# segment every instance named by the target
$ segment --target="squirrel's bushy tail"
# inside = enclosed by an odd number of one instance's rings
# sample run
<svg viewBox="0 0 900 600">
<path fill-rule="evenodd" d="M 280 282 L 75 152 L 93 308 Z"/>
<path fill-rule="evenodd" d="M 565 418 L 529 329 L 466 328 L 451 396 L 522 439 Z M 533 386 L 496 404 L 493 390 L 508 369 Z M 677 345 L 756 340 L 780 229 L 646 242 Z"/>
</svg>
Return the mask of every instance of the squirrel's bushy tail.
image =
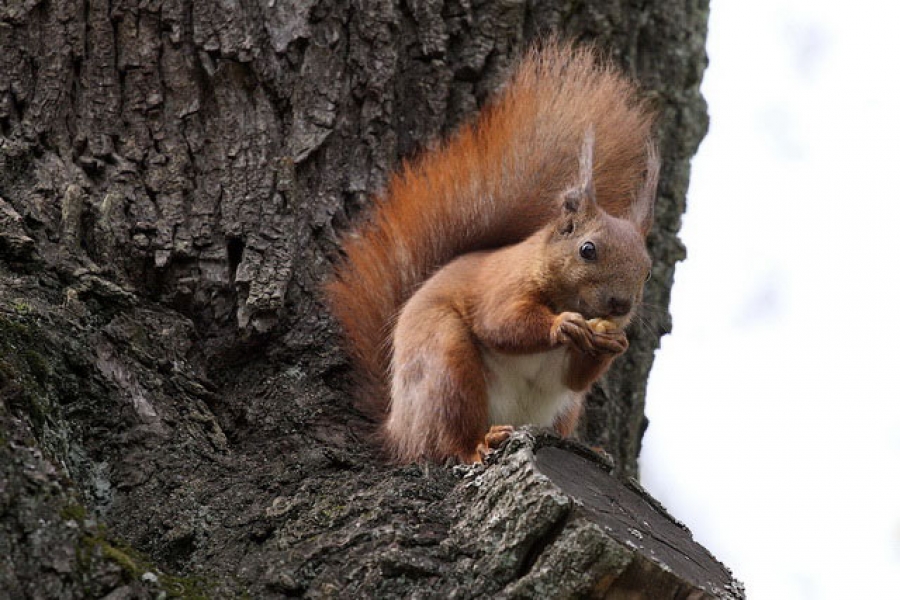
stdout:
<svg viewBox="0 0 900 600">
<path fill-rule="evenodd" d="M 366 220 L 343 238 L 344 255 L 325 291 L 331 310 L 342 326 L 360 379 L 360 403 L 378 414 L 387 409 L 392 327 L 400 308 L 430 274 L 460 254 L 519 242 L 552 220 L 558 213 L 557 197 L 577 179 L 580 148 L 587 129 L 594 127 L 594 178 L 598 203 L 613 215 L 625 217 L 644 177 L 653 113 L 640 98 L 634 85 L 609 64 L 598 60 L 594 50 L 551 41 L 525 55 L 505 87 L 474 122 L 467 125 L 435 149 L 407 163 L 392 176 L 384 192 L 375 199 Z"/>
</svg>

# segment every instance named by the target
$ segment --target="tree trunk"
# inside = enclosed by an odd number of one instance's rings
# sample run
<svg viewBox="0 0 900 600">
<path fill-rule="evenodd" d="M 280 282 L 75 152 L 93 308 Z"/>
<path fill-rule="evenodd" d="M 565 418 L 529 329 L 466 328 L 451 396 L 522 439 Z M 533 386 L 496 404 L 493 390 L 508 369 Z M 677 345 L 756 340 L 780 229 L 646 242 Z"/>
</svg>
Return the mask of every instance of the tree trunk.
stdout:
<svg viewBox="0 0 900 600">
<path fill-rule="evenodd" d="M 608 3 L 435 1 L 349 2 L 338 0 L 5 0 L 0 3 L 0 480 L 0 584 L 13 597 L 155 597 L 160 587 L 175 595 L 428 596 L 438 590 L 463 596 L 522 591 L 526 574 L 543 586 L 535 570 L 501 570 L 479 584 L 464 573 L 491 549 L 461 543 L 460 503 L 469 503 L 452 468 L 384 467 L 366 438 L 373 426 L 352 410 L 336 328 L 316 294 L 338 252 L 337 236 L 399 162 L 469 118 L 499 84 L 519 51 L 546 31 L 595 42 L 654 94 L 662 115 L 659 129 L 664 166 L 656 223 L 650 242 L 655 267 L 646 294 L 646 324 L 630 332 L 631 348 L 595 392 L 580 435 L 610 451 L 623 475 L 634 475 L 644 426 L 643 398 L 654 351 L 669 323 L 667 303 L 675 263 L 684 256 L 677 234 L 687 185 L 688 163 L 707 126 L 698 86 L 703 71 L 707 1 L 622 0 Z M 539 547 L 518 567 L 543 564 Z"/>
</svg>

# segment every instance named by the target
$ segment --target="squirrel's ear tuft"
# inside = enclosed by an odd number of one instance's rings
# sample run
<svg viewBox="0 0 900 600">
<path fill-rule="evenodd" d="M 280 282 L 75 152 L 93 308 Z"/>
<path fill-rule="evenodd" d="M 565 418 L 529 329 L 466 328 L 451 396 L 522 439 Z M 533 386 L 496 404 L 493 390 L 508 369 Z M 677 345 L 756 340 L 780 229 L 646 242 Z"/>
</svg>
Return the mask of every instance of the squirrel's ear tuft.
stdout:
<svg viewBox="0 0 900 600">
<path fill-rule="evenodd" d="M 587 199 L 592 205 L 596 204 L 595 190 L 593 173 L 594 167 L 594 132 L 592 124 L 586 131 L 579 159 L 579 176 L 578 187 L 583 197 Z"/>
<path fill-rule="evenodd" d="M 563 194 L 563 207 L 565 212 L 574 213 L 587 207 L 583 206 L 586 201 L 592 208 L 596 206 L 596 199 L 593 172 L 594 135 L 593 126 L 589 126 L 586 131 L 579 158 L 579 173 L 577 182 Z"/>
<path fill-rule="evenodd" d="M 645 238 L 652 227 L 660 167 L 660 159 L 656 145 L 652 142 L 647 143 L 647 163 L 644 180 L 635 198 L 631 212 L 631 219 L 638 227 Z"/>
</svg>

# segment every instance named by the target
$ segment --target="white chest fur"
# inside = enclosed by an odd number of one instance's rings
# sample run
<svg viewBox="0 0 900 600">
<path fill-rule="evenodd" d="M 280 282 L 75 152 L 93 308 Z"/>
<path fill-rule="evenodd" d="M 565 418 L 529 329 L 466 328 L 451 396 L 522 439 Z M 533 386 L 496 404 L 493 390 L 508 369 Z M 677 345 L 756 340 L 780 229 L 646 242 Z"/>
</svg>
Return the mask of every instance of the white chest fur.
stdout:
<svg viewBox="0 0 900 600">
<path fill-rule="evenodd" d="M 482 354 L 487 373 L 490 425 L 527 425 L 551 426 L 558 415 L 571 405 L 578 395 L 563 384 L 563 377 L 568 361 L 566 348 L 560 348 L 548 352 L 524 355 L 507 355 L 484 349 Z"/>
</svg>

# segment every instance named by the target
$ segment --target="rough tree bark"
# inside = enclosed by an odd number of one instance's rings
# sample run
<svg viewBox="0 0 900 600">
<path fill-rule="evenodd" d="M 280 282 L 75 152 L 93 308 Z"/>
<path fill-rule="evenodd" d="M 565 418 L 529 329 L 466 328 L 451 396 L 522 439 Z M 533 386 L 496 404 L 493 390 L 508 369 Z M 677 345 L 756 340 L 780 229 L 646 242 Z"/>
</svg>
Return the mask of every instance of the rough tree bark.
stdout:
<svg viewBox="0 0 900 600">
<path fill-rule="evenodd" d="M 565 548 L 594 548 L 574 516 L 591 502 L 558 501 L 565 511 L 524 523 L 530 533 L 514 544 L 497 538 L 481 524 L 479 485 L 527 497 L 512 475 L 541 462 L 540 448 L 559 444 L 527 432 L 487 470 L 383 466 L 364 439 L 371 426 L 352 410 L 334 324 L 316 297 L 336 252 L 337 233 L 379 187 L 401 157 L 410 155 L 473 114 L 500 81 L 518 51 L 546 31 L 598 42 L 658 100 L 664 166 L 657 221 L 650 243 L 655 263 L 647 294 L 647 325 L 631 331 L 631 349 L 595 392 L 581 436 L 610 450 L 623 475 L 634 475 L 644 426 L 643 397 L 654 350 L 670 322 L 666 308 L 675 263 L 684 256 L 677 234 L 688 178 L 688 162 L 706 129 L 705 108 L 698 89 L 705 62 L 706 1 L 620 0 L 611 2 L 262 0 L 0 0 L 0 581 L 0 590 L 14 598 L 156 597 L 161 587 L 171 596 L 448 596 L 627 593 L 648 565 L 617 552 L 602 573 L 587 549 L 581 558 L 598 579 L 561 578 L 554 564 L 572 564 Z M 724 570 L 664 589 L 740 595 Z M 509 528 L 521 518 L 513 504 L 490 522 Z M 534 502 L 548 496 L 540 483 Z"/>
</svg>

